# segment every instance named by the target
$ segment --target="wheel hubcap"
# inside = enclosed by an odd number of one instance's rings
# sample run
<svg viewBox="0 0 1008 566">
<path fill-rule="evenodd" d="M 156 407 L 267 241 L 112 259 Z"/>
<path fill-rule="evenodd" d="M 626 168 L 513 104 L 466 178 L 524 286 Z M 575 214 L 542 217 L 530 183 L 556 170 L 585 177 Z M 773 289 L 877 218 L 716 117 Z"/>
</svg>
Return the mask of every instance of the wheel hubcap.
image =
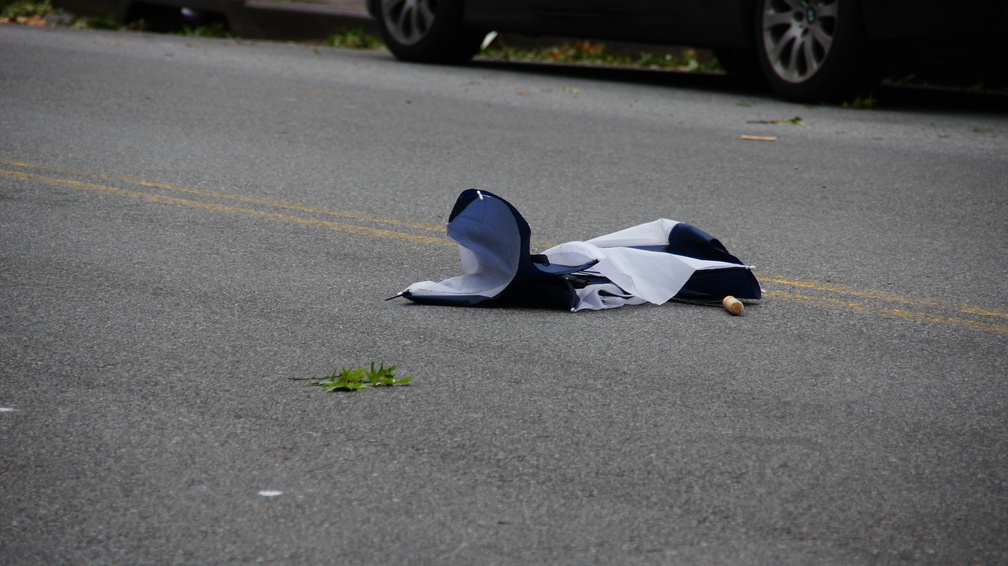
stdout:
<svg viewBox="0 0 1008 566">
<path fill-rule="evenodd" d="M 381 5 L 382 15 L 389 33 L 396 42 L 405 45 L 414 45 L 424 39 L 428 34 L 435 18 L 437 7 L 437 0 L 382 0 Z"/>
<path fill-rule="evenodd" d="M 787 82 L 797 84 L 807 81 L 817 73 L 828 56 L 836 35 L 838 0 L 765 0 L 761 19 L 763 46 L 767 58 L 777 77 Z"/>
</svg>

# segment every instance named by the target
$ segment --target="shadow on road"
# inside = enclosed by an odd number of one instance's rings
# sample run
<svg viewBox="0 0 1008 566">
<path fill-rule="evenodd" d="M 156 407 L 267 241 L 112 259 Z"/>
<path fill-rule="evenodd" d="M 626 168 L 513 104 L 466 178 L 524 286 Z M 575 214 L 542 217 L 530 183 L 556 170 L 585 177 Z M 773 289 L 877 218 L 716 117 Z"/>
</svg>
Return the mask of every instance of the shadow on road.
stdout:
<svg viewBox="0 0 1008 566">
<path fill-rule="evenodd" d="M 592 66 L 586 65 L 484 60 L 477 59 L 472 65 L 479 67 L 500 71 L 580 78 L 617 82 L 665 86 L 702 91 L 709 91 L 772 99 L 777 99 L 769 90 L 753 83 L 723 74 Z M 912 85 L 899 85 L 883 83 L 875 90 L 873 108 L 894 111 L 912 111 L 993 114 L 1008 115 L 1008 93 L 1001 94 L 961 88 L 946 88 Z"/>
</svg>

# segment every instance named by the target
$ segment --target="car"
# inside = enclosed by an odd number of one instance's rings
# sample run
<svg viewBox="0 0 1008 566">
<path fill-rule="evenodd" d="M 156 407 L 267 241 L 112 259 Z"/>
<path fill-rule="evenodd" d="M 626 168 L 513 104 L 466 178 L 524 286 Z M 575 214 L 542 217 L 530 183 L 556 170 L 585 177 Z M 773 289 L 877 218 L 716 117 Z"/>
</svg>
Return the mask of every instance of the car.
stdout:
<svg viewBox="0 0 1008 566">
<path fill-rule="evenodd" d="M 476 55 L 487 32 L 557 36 L 666 45 L 685 45 L 712 49 L 728 72 L 760 79 L 784 99 L 813 102 L 840 99 L 865 91 L 880 79 L 894 45 L 916 40 L 918 46 L 939 39 L 961 45 L 962 41 L 998 41 L 1008 37 L 1008 3 L 1001 0 L 975 0 L 968 7 L 940 0 L 367 0 L 367 10 L 377 21 L 387 48 L 401 61 L 461 64 Z"/>
</svg>

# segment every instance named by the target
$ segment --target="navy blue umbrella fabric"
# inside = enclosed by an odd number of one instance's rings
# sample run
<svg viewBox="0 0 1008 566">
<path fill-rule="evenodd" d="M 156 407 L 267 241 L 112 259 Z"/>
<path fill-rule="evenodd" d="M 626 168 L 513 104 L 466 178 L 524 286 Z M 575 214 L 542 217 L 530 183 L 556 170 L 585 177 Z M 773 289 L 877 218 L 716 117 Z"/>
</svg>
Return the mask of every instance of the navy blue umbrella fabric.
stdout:
<svg viewBox="0 0 1008 566">
<path fill-rule="evenodd" d="M 464 306 L 505 304 L 558 307 L 573 310 L 597 310 L 632 304 L 661 304 L 669 300 L 718 301 L 729 295 L 742 299 L 760 299 L 760 286 L 751 269 L 730 253 L 718 240 L 689 224 L 661 219 L 582 242 L 568 242 L 534 255 L 530 252 L 531 229 L 519 212 L 507 201 L 487 191 L 470 189 L 460 195 L 449 217 L 446 234 L 459 245 L 463 274 L 440 282 L 424 281 L 412 284 L 398 295 L 419 303 Z"/>
</svg>

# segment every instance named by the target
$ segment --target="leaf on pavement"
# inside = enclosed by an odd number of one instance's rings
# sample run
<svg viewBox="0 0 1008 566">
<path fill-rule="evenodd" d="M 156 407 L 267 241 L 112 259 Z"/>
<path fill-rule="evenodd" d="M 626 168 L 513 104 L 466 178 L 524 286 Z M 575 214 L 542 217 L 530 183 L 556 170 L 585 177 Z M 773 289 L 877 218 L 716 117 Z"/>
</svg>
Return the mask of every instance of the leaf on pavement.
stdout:
<svg viewBox="0 0 1008 566">
<path fill-rule="evenodd" d="M 793 118 L 788 119 L 772 120 L 747 120 L 746 123 L 751 124 L 769 124 L 773 125 L 782 124 L 786 124 L 797 125 L 802 126 L 807 125 L 807 122 L 803 121 L 801 117 L 797 116 Z"/>
</svg>

